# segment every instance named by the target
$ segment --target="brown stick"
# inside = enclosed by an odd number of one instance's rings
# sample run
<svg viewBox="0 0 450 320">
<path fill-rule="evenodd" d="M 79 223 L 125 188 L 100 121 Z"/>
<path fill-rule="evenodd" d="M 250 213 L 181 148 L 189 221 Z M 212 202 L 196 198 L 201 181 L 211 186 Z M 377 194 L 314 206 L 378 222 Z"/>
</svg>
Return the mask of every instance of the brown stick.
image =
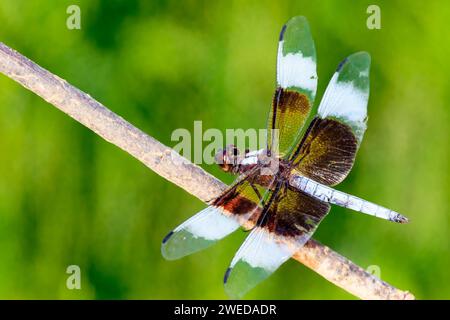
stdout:
<svg viewBox="0 0 450 320">
<path fill-rule="evenodd" d="M 87 94 L 74 87 L 62 79 L 42 68 L 17 52 L 0 42 L 0 72 L 11 78 L 90 129 L 109 142 L 126 151 L 155 172 L 203 201 L 208 201 L 218 196 L 226 187 L 223 183 L 166 146 L 157 141 L 105 107 Z M 362 299 L 414 299 L 413 295 L 406 291 L 402 291 L 373 276 L 366 271 L 327 247 L 314 240 L 310 240 L 304 247 L 295 254 L 293 258 L 315 271 L 326 279 L 350 293 Z M 251 227 L 247 222 L 246 227 Z"/>
</svg>

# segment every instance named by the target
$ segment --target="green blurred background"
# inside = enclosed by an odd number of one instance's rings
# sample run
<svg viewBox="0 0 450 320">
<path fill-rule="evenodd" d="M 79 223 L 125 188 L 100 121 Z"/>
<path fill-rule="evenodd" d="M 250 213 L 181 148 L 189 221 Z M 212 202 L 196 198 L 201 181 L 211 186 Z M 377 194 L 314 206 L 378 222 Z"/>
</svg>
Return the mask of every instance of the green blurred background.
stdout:
<svg viewBox="0 0 450 320">
<path fill-rule="evenodd" d="M 290 16 L 305 15 L 309 20 L 318 53 L 319 100 L 336 66 L 346 56 L 358 50 L 368 51 L 372 57 L 369 127 L 352 173 L 338 188 L 406 214 L 412 221 L 407 225 L 399 225 L 334 207 L 314 237 L 361 266 L 379 265 L 382 279 L 423 299 L 450 298 L 449 217 L 449 109 L 450 39 L 448 31 L 450 4 L 443 1 L 410 2 L 388 1 L 105 1 L 96 0 L 74 1 L 2 0 L 0 4 L 0 40 L 94 97 L 114 111 L 165 144 L 174 146 L 169 137 L 175 128 L 193 129 L 193 120 L 203 120 L 203 128 L 264 128 L 274 88 L 278 32 Z M 226 298 L 222 285 L 223 273 L 246 234 L 240 231 L 208 250 L 174 262 L 165 261 L 160 255 L 160 241 L 168 231 L 204 207 L 203 203 L 149 170 L 134 158 L 110 144 L 5 76 L 0 77 L 0 298 L 35 298 L 112 299 Z M 288 261 L 269 279 L 248 294 L 245 298 L 270 299 L 354 299 L 350 295 L 295 261 Z M 79 265 L 82 273 L 82 290 L 67 290 L 65 269 L 72 264 Z M 81 30 L 68 30 L 66 9 L 72 3 L 81 7 Z M 381 9 L 381 30 L 367 30 L 368 4 L 378 4 Z M 233 178 L 206 164 L 205 169 L 229 184 Z"/>
</svg>

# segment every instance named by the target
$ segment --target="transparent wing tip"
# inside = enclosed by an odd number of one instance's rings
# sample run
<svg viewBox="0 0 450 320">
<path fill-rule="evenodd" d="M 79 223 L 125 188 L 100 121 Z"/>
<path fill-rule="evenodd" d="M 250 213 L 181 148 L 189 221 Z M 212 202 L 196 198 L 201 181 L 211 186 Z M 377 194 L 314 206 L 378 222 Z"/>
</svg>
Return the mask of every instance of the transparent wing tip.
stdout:
<svg viewBox="0 0 450 320">
<path fill-rule="evenodd" d="M 307 18 L 304 16 L 294 16 L 287 21 L 285 25 L 302 25 L 306 23 L 307 24 L 308 22 Z"/>
<path fill-rule="evenodd" d="M 302 16 L 295 16 L 288 20 L 283 26 L 280 33 L 279 40 L 280 41 L 284 40 L 284 38 L 285 32 L 287 28 L 293 28 L 291 27 L 303 29 L 304 28 L 308 29 L 309 27 L 308 21 L 307 21 L 306 17 Z"/>
<path fill-rule="evenodd" d="M 365 70 L 370 68 L 371 61 L 371 57 L 369 53 L 364 51 L 360 51 L 352 54 L 341 61 L 338 66 L 336 70 L 336 72 L 340 72 L 343 68 L 345 65 L 350 64 L 356 67 L 360 70 Z"/>
<path fill-rule="evenodd" d="M 348 56 L 347 61 L 351 62 L 353 64 L 361 70 L 370 68 L 371 61 L 371 57 L 369 53 L 364 51 L 360 51 Z"/>
</svg>

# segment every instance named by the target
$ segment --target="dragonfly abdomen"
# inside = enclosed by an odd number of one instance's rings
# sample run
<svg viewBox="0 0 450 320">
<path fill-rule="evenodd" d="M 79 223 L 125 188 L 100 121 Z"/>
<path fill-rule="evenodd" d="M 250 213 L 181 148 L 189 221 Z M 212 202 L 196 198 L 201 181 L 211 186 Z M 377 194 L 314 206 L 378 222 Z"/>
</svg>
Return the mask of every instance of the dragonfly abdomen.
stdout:
<svg viewBox="0 0 450 320">
<path fill-rule="evenodd" d="M 323 201 L 370 215 L 395 222 L 404 223 L 408 222 L 408 219 L 399 213 L 360 198 L 334 189 L 328 186 L 319 183 L 313 180 L 303 176 L 295 174 L 293 174 L 290 180 L 291 186 L 310 195 L 311 196 Z"/>
</svg>

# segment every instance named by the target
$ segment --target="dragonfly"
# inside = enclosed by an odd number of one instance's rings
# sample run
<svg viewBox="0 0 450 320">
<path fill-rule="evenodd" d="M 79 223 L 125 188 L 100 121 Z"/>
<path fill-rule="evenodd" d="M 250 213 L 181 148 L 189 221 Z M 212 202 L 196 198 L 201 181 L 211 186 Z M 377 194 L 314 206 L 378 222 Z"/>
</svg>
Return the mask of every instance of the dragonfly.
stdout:
<svg viewBox="0 0 450 320">
<path fill-rule="evenodd" d="M 317 89 L 316 55 L 315 46 L 306 17 L 299 16 L 290 19 L 282 28 L 279 39 L 277 61 L 276 88 L 267 123 L 267 147 L 261 150 L 240 152 L 233 144 L 216 154 L 216 161 L 224 171 L 238 175 L 237 180 L 219 196 L 210 202 L 208 207 L 178 226 L 163 239 L 161 251 L 163 256 L 169 260 L 177 259 L 209 247 L 247 223 L 253 226 L 225 272 L 224 283 L 226 293 L 233 298 L 240 298 L 274 272 L 308 241 L 329 212 L 332 204 L 398 223 L 407 223 L 408 219 L 397 212 L 333 188 L 345 179 L 350 172 L 367 126 L 367 106 L 369 95 L 369 75 L 371 59 L 367 52 L 358 52 L 349 56 L 340 63 L 332 76 L 319 105 L 317 113 L 305 126 L 313 105 Z"/>
</svg>

